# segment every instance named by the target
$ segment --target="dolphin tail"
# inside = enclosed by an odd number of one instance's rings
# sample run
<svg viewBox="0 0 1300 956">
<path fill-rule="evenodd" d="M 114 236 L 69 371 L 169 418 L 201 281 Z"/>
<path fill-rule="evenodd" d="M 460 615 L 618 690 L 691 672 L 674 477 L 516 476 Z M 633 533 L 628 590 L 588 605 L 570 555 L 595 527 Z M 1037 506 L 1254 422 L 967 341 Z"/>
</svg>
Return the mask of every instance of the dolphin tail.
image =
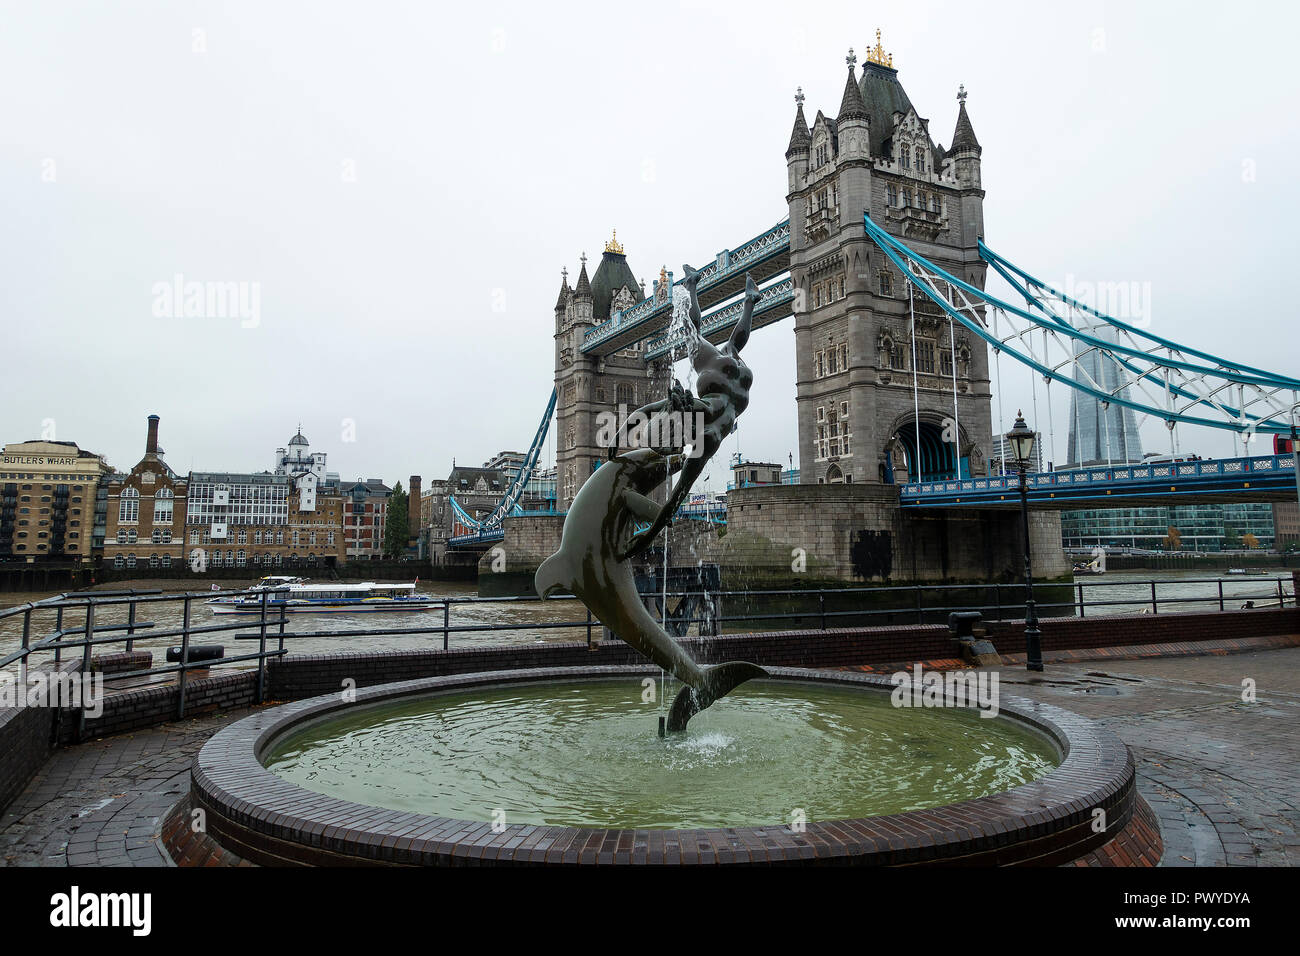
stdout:
<svg viewBox="0 0 1300 956">
<path fill-rule="evenodd" d="M 685 685 L 675 699 L 669 711 L 666 728 L 667 732 L 679 732 L 685 730 L 688 722 L 694 715 L 708 707 L 742 683 L 755 678 L 767 676 L 767 671 L 757 665 L 742 661 L 731 661 L 704 668 L 704 679 L 700 688 Z"/>
<path fill-rule="evenodd" d="M 539 596 L 544 598 L 557 591 L 567 590 L 571 587 L 571 583 L 565 574 L 562 565 L 561 554 L 558 552 L 543 561 L 536 571 L 534 581 L 536 591 Z"/>
</svg>

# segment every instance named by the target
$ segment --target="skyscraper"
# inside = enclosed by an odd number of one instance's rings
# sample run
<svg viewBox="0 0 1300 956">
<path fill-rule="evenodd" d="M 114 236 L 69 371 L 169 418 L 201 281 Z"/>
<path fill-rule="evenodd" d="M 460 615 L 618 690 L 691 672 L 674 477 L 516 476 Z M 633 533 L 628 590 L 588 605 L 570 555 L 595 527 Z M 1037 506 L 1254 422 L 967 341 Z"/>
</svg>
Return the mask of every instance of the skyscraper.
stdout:
<svg viewBox="0 0 1300 956">
<path fill-rule="evenodd" d="M 1072 394 L 1068 449 L 1068 467 L 1084 466 L 1110 462 L 1136 462 L 1142 459 L 1142 448 L 1134 411 L 1130 408 L 1074 390 Z M 1074 349 L 1079 371 L 1076 379 L 1122 399 L 1130 396 L 1122 389 L 1130 380 L 1128 374 L 1113 358 L 1076 341 Z M 1096 338 L 1111 342 L 1116 342 L 1114 330 L 1107 325 L 1089 331 Z"/>
</svg>

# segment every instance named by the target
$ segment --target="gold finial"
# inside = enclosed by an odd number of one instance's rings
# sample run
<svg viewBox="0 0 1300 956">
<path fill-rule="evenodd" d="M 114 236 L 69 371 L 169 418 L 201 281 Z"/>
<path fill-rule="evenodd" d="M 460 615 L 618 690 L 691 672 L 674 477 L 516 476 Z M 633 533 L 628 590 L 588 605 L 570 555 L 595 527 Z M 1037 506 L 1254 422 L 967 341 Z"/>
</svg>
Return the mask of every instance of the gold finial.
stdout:
<svg viewBox="0 0 1300 956">
<path fill-rule="evenodd" d="M 622 255 L 624 252 L 624 247 L 616 240 L 616 228 L 612 234 L 612 238 L 605 245 L 605 252 Z"/>
<path fill-rule="evenodd" d="M 661 268 L 659 279 L 660 283 L 666 283 L 668 280 L 668 274 L 665 263 Z"/>
<path fill-rule="evenodd" d="M 866 55 L 866 62 L 883 66 L 892 69 L 892 54 L 887 54 L 883 48 L 881 40 L 881 30 L 877 27 L 876 34 L 876 43 L 874 48 L 868 48 Z"/>
</svg>

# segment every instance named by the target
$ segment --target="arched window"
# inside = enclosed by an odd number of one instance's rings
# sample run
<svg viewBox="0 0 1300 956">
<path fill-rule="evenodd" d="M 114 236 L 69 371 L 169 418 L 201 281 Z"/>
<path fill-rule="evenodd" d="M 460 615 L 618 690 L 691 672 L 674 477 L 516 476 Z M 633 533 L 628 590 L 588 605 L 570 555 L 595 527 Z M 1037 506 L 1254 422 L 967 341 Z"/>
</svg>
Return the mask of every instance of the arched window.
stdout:
<svg viewBox="0 0 1300 956">
<path fill-rule="evenodd" d="M 120 553 L 114 557 L 114 569 L 121 569 L 125 567 L 125 559 Z"/>
<path fill-rule="evenodd" d="M 119 507 L 119 522 L 137 522 L 139 517 L 139 491 L 130 487 L 122 489 Z"/>
<path fill-rule="evenodd" d="M 916 154 L 915 161 L 916 171 L 923 174 L 926 170 L 925 150 L 918 147 Z"/>
<path fill-rule="evenodd" d="M 159 562 L 157 553 L 151 553 L 149 560 L 149 568 L 157 568 Z"/>
<path fill-rule="evenodd" d="M 245 550 L 241 549 L 236 553 L 236 567 L 242 567 L 246 566 L 247 557 Z"/>
<path fill-rule="evenodd" d="M 119 544 L 123 544 L 127 543 L 127 533 L 125 529 L 119 529 L 116 534 L 116 542 Z"/>
<path fill-rule="evenodd" d="M 155 524 L 171 524 L 173 519 L 173 492 L 166 488 L 161 488 L 155 494 L 153 510 L 153 520 Z"/>
<path fill-rule="evenodd" d="M 127 543 L 132 544 L 136 543 L 137 539 L 137 531 L 134 529 L 127 529 Z"/>
<path fill-rule="evenodd" d="M 221 567 L 222 563 L 221 550 L 213 550 L 208 560 L 208 564 L 212 567 Z"/>
<path fill-rule="evenodd" d="M 905 169 L 911 168 L 911 154 L 909 146 L 902 146 L 900 149 L 900 160 L 901 166 Z"/>
<path fill-rule="evenodd" d="M 170 555 L 165 554 L 161 556 L 160 561 L 161 567 L 166 568 L 170 568 L 172 563 L 172 559 Z"/>
<path fill-rule="evenodd" d="M 127 568 L 135 569 L 137 562 L 136 555 L 133 553 L 128 553 L 126 560 L 126 564 Z"/>
</svg>

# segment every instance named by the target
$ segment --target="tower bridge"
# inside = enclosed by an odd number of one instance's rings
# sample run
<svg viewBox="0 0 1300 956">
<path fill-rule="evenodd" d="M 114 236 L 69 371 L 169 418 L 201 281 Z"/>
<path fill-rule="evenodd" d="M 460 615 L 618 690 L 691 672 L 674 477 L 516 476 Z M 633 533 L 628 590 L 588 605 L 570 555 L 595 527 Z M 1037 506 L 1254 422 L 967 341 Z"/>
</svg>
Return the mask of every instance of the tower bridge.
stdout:
<svg viewBox="0 0 1300 956">
<path fill-rule="evenodd" d="M 985 245 L 980 145 L 961 88 L 952 133 L 945 147 L 910 100 L 878 38 L 861 67 L 850 49 L 840 106 L 833 116 L 818 110 L 809 124 L 801 88 L 787 151 L 787 217 L 698 266 L 703 335 L 716 344 L 726 339 L 740 314 L 745 275 L 752 274 L 763 295 L 752 316 L 755 329 L 793 318 L 800 475 L 802 507 L 812 513 L 826 495 L 840 495 L 858 527 L 839 529 L 817 545 L 845 551 L 865 533 L 893 538 L 893 567 L 937 547 L 944 576 L 953 577 L 948 522 L 978 511 L 985 541 L 1000 537 L 988 513 L 1015 506 L 1018 493 L 990 463 L 1008 420 L 1001 405 L 1003 366 L 1046 390 L 1050 420 L 1052 387 L 1167 424 L 1172 447 L 1177 424 L 1208 426 L 1249 435 L 1286 433 L 1295 421 L 1300 379 L 1247 366 L 1149 333 L 1065 296 Z M 615 235 L 591 275 L 584 255 L 573 287 L 565 272 L 555 307 L 555 387 L 534 443 L 540 450 L 554 409 L 558 512 L 611 451 L 597 442 L 596 416 L 664 397 L 673 360 L 681 355 L 681 333 L 671 329 L 674 275 L 665 268 L 647 296 Z M 1171 466 L 1173 474 L 1120 461 L 1031 476 L 1029 496 L 1046 543 L 1060 522 L 1052 512 L 1081 501 L 1135 504 L 1148 500 L 1274 500 L 1295 495 L 1295 456 L 1244 456 L 1236 459 Z M 479 546 L 509 538 L 502 529 L 521 517 L 509 493 L 490 516 L 459 515 L 457 544 Z M 752 527 L 764 489 L 733 493 L 727 516 L 731 528 Z M 1011 291 L 999 297 L 984 289 L 990 267 Z M 928 512 L 941 519 L 942 530 L 915 520 Z M 852 491 L 817 491 L 831 485 L 856 485 Z"/>
</svg>

